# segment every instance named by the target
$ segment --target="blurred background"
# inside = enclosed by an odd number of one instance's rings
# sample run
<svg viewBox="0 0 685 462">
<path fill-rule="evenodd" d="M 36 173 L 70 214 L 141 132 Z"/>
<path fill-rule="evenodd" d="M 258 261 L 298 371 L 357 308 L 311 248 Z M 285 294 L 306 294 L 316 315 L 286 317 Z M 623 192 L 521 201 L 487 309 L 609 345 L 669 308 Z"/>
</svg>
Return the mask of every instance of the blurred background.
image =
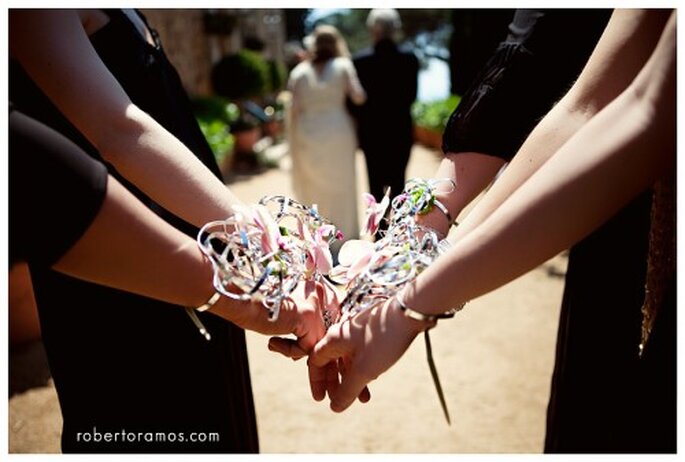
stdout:
<svg viewBox="0 0 685 462">
<path fill-rule="evenodd" d="M 289 71 L 304 57 L 304 39 L 319 24 L 331 24 L 337 27 L 345 38 L 352 54 L 372 44 L 365 23 L 369 9 L 290 9 L 227 9 L 193 10 L 153 9 L 141 10 L 159 33 L 169 58 L 177 68 L 188 92 L 194 97 L 196 113 L 201 126 L 226 176 L 261 167 L 271 167 L 286 149 L 267 149 L 284 141 L 283 123 L 284 115 L 283 95 Z M 417 142 L 438 149 L 444 124 L 472 79 L 503 36 L 514 10 L 501 9 L 463 10 L 439 9 L 401 9 L 403 29 L 402 44 L 414 51 L 421 63 L 417 100 L 413 109 Z"/>
</svg>

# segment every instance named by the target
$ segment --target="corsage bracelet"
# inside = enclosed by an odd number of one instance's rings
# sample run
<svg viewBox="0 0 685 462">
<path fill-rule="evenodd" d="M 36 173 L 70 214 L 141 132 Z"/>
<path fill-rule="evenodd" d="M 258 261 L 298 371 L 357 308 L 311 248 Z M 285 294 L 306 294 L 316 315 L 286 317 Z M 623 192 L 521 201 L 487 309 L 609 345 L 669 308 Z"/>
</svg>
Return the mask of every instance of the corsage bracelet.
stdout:
<svg viewBox="0 0 685 462">
<path fill-rule="evenodd" d="M 206 303 L 195 308 L 191 307 L 186 308 L 186 312 L 187 312 L 191 319 L 198 329 L 201 335 L 205 337 L 207 341 L 211 340 L 211 336 L 205 327 L 200 320 L 195 312 L 202 312 L 206 311 L 212 307 L 219 300 L 221 295 L 219 292 L 215 292 L 208 300 Z"/>
<path fill-rule="evenodd" d="M 435 208 L 439 210 L 443 214 L 450 225 L 454 225 L 454 221 L 449 211 L 445 205 L 440 201 L 436 198 L 432 203 Z"/>
<path fill-rule="evenodd" d="M 270 319 L 277 319 L 281 305 L 302 280 L 314 280 L 331 285 L 322 275 L 328 274 L 332 266 L 332 257 L 329 247 L 334 240 L 342 238 L 342 233 L 318 213 L 316 206 L 309 207 L 284 196 L 265 196 L 255 206 L 237 206 L 235 214 L 224 220 L 211 222 L 202 227 L 197 237 L 198 246 L 213 266 L 213 284 L 217 293 L 235 300 L 260 302 L 268 310 Z M 194 312 L 209 309 L 219 297 L 215 294 L 203 305 L 197 309 L 188 309 L 189 314 L 204 336 L 209 340 L 208 334 Z M 324 316 L 329 324 L 337 320 L 337 313 L 325 312 Z"/>
<path fill-rule="evenodd" d="M 423 180 L 414 178 L 407 181 L 403 192 L 390 201 L 388 190 L 379 204 L 371 194 L 364 194 L 367 208 L 363 236 L 383 235 L 374 242 L 367 240 L 349 240 L 342 245 L 338 255 L 338 265 L 333 267 L 330 243 L 343 238 L 342 233 L 328 220 L 319 214 L 316 205 L 308 206 L 284 196 L 265 196 L 256 205 L 239 207 L 234 215 L 224 220 L 207 223 L 198 233 L 197 244 L 214 268 L 213 284 L 217 292 L 201 307 L 186 310 L 206 340 L 211 338 L 195 312 L 210 308 L 223 295 L 233 299 L 259 301 L 267 309 L 271 320 L 277 319 L 282 303 L 302 280 L 314 280 L 330 286 L 330 281 L 345 286 L 345 296 L 340 305 L 340 311 L 329 309 L 322 314 L 326 327 L 346 319 L 395 297 L 402 313 L 413 319 L 431 322 L 452 317 L 463 305 L 442 314 L 430 315 L 413 310 L 404 303 L 399 291 L 449 248 L 449 241 L 439 239 L 434 230 L 417 222 L 416 217 L 438 208 L 452 224 L 452 218 L 447 209 L 435 196 L 436 187 L 446 184 L 453 190 L 456 185 L 452 179 Z M 428 329 L 425 333 L 427 359 L 445 417 L 451 422 L 433 360 Z M 389 206 L 388 230 L 379 232 L 379 227 Z"/>
<path fill-rule="evenodd" d="M 462 309 L 465 304 L 462 304 L 446 312 L 437 314 L 427 314 L 420 312 L 408 307 L 405 303 L 402 296 L 398 293 L 395 298 L 400 309 L 406 317 L 423 322 L 434 323 L 441 319 L 446 319 L 454 317 L 456 313 Z"/>
</svg>

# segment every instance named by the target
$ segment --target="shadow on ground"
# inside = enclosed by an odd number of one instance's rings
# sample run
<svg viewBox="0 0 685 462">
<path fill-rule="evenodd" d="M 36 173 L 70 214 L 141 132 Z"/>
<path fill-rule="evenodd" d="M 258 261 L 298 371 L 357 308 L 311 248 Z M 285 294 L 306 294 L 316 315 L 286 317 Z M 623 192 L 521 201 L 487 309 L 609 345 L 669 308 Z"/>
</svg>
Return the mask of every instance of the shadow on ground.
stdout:
<svg viewBox="0 0 685 462">
<path fill-rule="evenodd" d="M 10 347 L 9 354 L 9 382 L 8 386 L 10 398 L 16 394 L 19 394 L 33 388 L 47 386 L 51 377 L 45 351 L 41 341 L 36 341 L 16 346 Z"/>
</svg>

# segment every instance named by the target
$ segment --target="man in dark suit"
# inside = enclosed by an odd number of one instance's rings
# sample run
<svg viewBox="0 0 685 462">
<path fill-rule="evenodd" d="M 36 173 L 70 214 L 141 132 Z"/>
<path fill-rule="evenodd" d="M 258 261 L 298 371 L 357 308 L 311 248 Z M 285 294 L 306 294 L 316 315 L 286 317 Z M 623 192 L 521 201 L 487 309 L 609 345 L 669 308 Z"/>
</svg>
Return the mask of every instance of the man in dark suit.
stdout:
<svg viewBox="0 0 685 462">
<path fill-rule="evenodd" d="M 398 12 L 393 9 L 375 9 L 370 12 L 366 22 L 375 45 L 356 54 L 353 59 L 360 81 L 367 93 L 367 102 L 352 111 L 357 121 L 359 144 L 365 155 L 371 192 L 378 201 L 383 197 L 385 187 L 389 186 L 393 195 L 399 194 L 403 190 L 405 179 L 405 171 L 413 142 L 413 132 L 410 108 L 416 98 L 419 61 L 411 50 L 404 50 L 397 46 L 394 37 L 402 26 Z"/>
</svg>

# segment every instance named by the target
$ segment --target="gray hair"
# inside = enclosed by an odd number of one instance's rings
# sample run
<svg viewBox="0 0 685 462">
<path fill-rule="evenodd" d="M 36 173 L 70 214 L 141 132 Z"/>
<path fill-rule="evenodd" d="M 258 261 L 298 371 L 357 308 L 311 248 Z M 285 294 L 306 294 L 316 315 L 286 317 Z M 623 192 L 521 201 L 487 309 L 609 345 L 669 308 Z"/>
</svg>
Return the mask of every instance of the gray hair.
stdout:
<svg viewBox="0 0 685 462">
<path fill-rule="evenodd" d="M 367 18 L 366 24 L 369 29 L 375 29 L 382 38 L 391 38 L 402 26 L 400 17 L 398 11 L 395 9 L 372 9 Z"/>
</svg>

